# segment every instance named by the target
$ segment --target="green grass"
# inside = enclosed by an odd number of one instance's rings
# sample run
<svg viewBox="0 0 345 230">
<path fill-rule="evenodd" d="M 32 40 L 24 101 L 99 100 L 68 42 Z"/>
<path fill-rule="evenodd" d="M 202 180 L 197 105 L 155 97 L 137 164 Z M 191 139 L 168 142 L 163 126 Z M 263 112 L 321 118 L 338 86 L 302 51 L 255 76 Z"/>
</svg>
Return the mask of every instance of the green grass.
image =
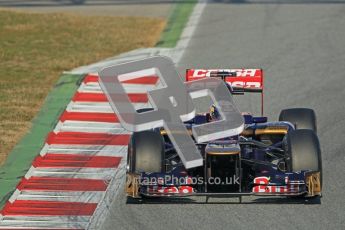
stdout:
<svg viewBox="0 0 345 230">
<path fill-rule="evenodd" d="M 139 17 L 99 17 L 77 16 L 65 14 L 37 14 L 0 10 L 0 163 L 4 161 L 11 150 L 29 129 L 33 118 L 43 103 L 45 98 L 63 71 L 98 61 L 105 58 L 131 50 L 155 45 L 165 25 L 165 20 Z"/>
<path fill-rule="evenodd" d="M 168 20 L 167 26 L 165 28 L 159 41 L 156 46 L 159 47 L 166 47 L 170 48 L 175 47 L 180 37 L 185 26 L 188 21 L 189 17 L 192 12 L 194 7 L 197 2 L 197 0 L 191 0 L 187 1 L 184 1 L 180 2 L 174 6 L 174 8 Z"/>
</svg>

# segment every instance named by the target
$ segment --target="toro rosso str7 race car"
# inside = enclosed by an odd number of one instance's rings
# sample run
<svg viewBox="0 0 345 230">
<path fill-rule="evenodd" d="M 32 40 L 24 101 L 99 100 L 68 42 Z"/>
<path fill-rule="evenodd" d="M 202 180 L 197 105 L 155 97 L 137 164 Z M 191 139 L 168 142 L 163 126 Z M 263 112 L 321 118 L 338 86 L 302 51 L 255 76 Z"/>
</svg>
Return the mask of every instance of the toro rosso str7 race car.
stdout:
<svg viewBox="0 0 345 230">
<path fill-rule="evenodd" d="M 317 132 L 316 116 L 312 109 L 302 108 L 283 109 L 280 113 L 278 121 L 267 121 L 267 117 L 263 116 L 263 71 L 259 69 L 212 70 L 188 69 L 186 73 L 186 81 L 192 81 L 208 77 L 219 78 L 226 82 L 230 95 L 239 95 L 249 92 L 257 92 L 261 94 L 261 116 L 255 116 L 249 113 L 242 113 L 244 124 L 243 131 L 238 135 L 203 143 L 194 142 L 203 157 L 203 166 L 187 169 L 183 164 L 164 128 L 155 128 L 151 130 L 133 133 L 128 147 L 126 195 L 134 198 L 147 197 L 177 197 L 202 195 L 209 196 L 233 196 L 266 195 L 314 197 L 321 196 L 322 180 L 322 171 L 321 154 Z M 220 117 L 217 106 L 212 105 L 209 112 L 198 114 L 191 120 L 184 123 L 189 131 L 193 126 L 213 121 Z"/>
</svg>

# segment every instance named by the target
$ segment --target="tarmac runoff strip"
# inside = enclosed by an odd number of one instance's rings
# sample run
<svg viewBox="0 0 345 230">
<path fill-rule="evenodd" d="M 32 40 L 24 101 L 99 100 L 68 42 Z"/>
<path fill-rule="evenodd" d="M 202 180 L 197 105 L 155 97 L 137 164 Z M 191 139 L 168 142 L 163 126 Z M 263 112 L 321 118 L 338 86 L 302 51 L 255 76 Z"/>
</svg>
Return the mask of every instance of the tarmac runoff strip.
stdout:
<svg viewBox="0 0 345 230">
<path fill-rule="evenodd" d="M 39 155 L 34 160 L 31 167 L 17 186 L 16 190 L 2 209 L 0 219 L 0 229 L 87 229 L 92 216 L 97 212 L 98 204 L 103 201 L 107 190 L 113 193 L 117 190 L 116 183 L 124 178 L 118 178 L 118 171 L 124 171 L 126 161 L 127 145 L 131 134 L 120 126 L 117 116 L 113 113 L 105 96 L 100 89 L 97 75 L 87 75 L 69 104 L 90 104 L 86 113 L 82 107 L 68 106 L 61 116 L 53 132 L 48 134 L 46 142 Z M 158 78 L 153 76 L 146 76 L 123 83 L 126 91 L 142 91 L 159 85 Z M 135 106 L 139 105 L 144 108 L 150 107 L 146 93 L 142 92 L 135 94 L 128 94 Z M 101 107 L 93 106 L 102 103 Z"/>
<path fill-rule="evenodd" d="M 88 74 L 96 72 L 107 66 L 113 65 L 156 55 L 164 55 L 172 58 L 178 64 L 188 44 L 205 6 L 204 1 L 200 1 L 195 7 L 176 47 L 172 48 L 154 48 L 137 50 L 91 65 L 78 68 L 66 74 L 76 75 L 87 74 L 66 109 L 59 118 L 54 130 L 48 136 L 39 156 L 36 157 L 31 166 L 0 213 L 0 229 L 97 229 L 107 213 L 109 205 L 113 202 L 123 187 L 125 176 L 127 145 L 130 133 L 122 128 L 100 88 L 97 74 Z M 152 107 L 147 99 L 146 91 L 161 85 L 153 76 L 144 76 L 133 81 L 122 82 L 136 109 Z"/>
</svg>

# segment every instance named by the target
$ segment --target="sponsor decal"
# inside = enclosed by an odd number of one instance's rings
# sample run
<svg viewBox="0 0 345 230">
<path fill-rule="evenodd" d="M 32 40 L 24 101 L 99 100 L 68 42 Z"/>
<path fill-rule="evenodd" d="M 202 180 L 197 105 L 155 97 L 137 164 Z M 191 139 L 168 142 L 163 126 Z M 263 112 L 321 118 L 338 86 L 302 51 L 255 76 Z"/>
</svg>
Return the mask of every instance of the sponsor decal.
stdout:
<svg viewBox="0 0 345 230">
<path fill-rule="evenodd" d="M 189 69 L 188 71 L 187 69 L 186 77 L 187 81 L 192 81 L 205 78 L 210 77 L 212 71 L 213 72 L 227 72 L 236 73 L 236 76 L 226 77 L 225 81 L 234 88 L 241 88 L 258 89 L 262 89 L 263 87 L 263 77 L 262 70 L 260 69 Z"/>
<path fill-rule="evenodd" d="M 262 176 L 263 177 L 257 177 L 254 179 L 254 183 L 255 185 L 252 190 L 252 192 L 257 193 L 295 193 L 299 192 L 299 184 L 294 184 L 293 182 L 289 181 L 288 177 L 285 177 L 285 181 L 286 185 L 283 186 L 279 185 L 280 186 L 276 185 L 270 184 L 270 177 L 266 177 Z"/>
</svg>

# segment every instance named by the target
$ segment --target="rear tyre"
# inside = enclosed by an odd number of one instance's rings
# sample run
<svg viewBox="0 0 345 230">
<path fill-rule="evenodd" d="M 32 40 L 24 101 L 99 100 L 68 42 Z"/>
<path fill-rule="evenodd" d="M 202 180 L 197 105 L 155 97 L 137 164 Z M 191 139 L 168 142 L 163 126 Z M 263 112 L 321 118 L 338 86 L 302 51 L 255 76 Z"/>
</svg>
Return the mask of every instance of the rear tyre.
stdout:
<svg viewBox="0 0 345 230">
<path fill-rule="evenodd" d="M 294 127 L 297 129 L 308 129 L 313 130 L 316 134 L 317 130 L 316 117 L 314 110 L 307 108 L 292 108 L 290 109 L 285 109 L 281 111 L 279 117 L 279 121 L 286 121 L 291 123 L 296 126 Z"/>
<path fill-rule="evenodd" d="M 130 143 L 128 147 L 128 171 L 133 173 L 136 172 L 163 172 L 164 166 L 164 144 L 163 139 L 159 133 L 152 131 L 143 131 L 141 132 L 137 132 L 132 135 Z"/>
<path fill-rule="evenodd" d="M 294 172 L 304 170 L 309 170 L 316 171 L 320 172 L 320 183 L 322 188 L 322 163 L 320 146 L 318 138 L 315 132 L 311 130 L 305 129 L 295 130 L 288 133 L 285 138 L 285 142 L 284 146 L 287 159 L 287 167 L 288 171 Z"/>
</svg>

